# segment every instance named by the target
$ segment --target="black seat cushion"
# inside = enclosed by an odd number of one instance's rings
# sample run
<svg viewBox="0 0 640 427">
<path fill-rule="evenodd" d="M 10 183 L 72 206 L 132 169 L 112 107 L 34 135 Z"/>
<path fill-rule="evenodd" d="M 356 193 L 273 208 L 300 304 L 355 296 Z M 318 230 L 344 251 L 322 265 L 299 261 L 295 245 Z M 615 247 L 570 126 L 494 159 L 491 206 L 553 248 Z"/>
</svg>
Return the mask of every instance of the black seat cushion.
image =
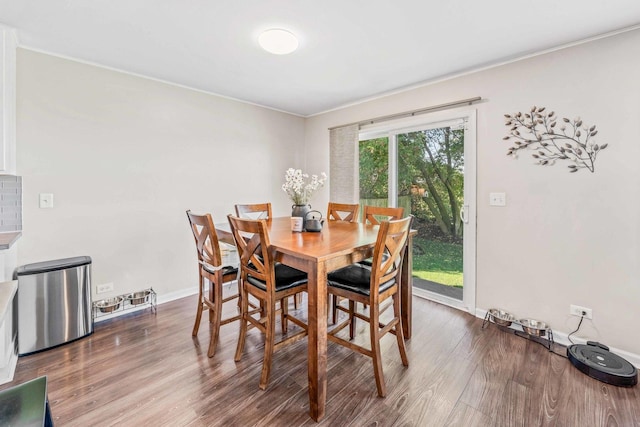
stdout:
<svg viewBox="0 0 640 427">
<path fill-rule="evenodd" d="M 275 266 L 276 291 L 281 291 L 296 287 L 307 283 L 307 274 L 301 271 L 283 264 L 277 263 Z M 247 280 L 250 284 L 262 290 L 266 290 L 266 283 L 263 281 L 249 275 L 248 275 Z"/>
<path fill-rule="evenodd" d="M 358 262 L 360 264 L 371 267 L 373 264 L 373 258 L 368 258 Z M 385 261 L 389 258 L 389 254 L 385 253 L 383 255 L 383 262 L 387 262 Z"/>
<path fill-rule="evenodd" d="M 360 264 L 365 266 L 370 267 L 373 265 L 373 258 L 369 258 L 362 260 L 358 262 Z"/>
<path fill-rule="evenodd" d="M 370 296 L 370 290 L 371 270 L 362 264 L 356 263 L 332 272 L 328 274 L 328 286 L 334 287 L 357 293 L 366 296 Z M 395 278 L 384 283 L 380 284 L 379 292 L 383 292 L 395 284 Z"/>
<path fill-rule="evenodd" d="M 222 272 L 223 276 L 230 275 L 237 275 L 238 271 L 238 268 L 234 266 L 223 266 L 222 268 Z M 215 267 L 208 265 L 210 264 L 203 263 L 202 265 L 204 270 L 210 273 L 211 274 L 215 274 L 217 268 L 213 268 Z"/>
</svg>

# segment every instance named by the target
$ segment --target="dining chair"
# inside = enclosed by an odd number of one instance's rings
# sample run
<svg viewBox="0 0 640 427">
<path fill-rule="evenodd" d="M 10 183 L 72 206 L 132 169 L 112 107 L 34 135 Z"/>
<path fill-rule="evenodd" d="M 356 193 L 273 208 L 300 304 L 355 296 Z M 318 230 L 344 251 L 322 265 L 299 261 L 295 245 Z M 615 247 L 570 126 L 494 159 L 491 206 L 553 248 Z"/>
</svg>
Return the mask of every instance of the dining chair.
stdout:
<svg viewBox="0 0 640 427">
<path fill-rule="evenodd" d="M 274 262 L 266 221 L 261 219 L 257 220 L 245 219 L 227 215 L 240 257 L 241 295 L 241 325 L 235 357 L 236 362 L 240 361 L 244 348 L 248 327 L 253 326 L 265 334 L 264 358 L 259 386 L 262 390 L 266 389 L 269 381 L 273 352 L 283 346 L 294 342 L 307 335 L 307 325 L 301 320 L 288 313 L 286 298 L 307 290 L 307 274 L 284 264 Z M 283 337 L 280 341 L 275 342 L 276 303 L 280 301 L 280 316 L 284 335 L 288 333 L 287 322 L 291 322 L 303 329 L 292 335 Z M 264 310 L 260 317 L 256 318 L 249 312 L 248 299 L 249 295 L 259 300 Z"/>
<path fill-rule="evenodd" d="M 382 220 L 394 220 L 401 219 L 404 215 L 404 207 L 384 207 L 365 205 L 363 212 L 363 223 L 366 223 L 374 225 L 379 225 Z M 337 306 L 339 303 L 339 298 L 335 297 L 335 296 L 331 298 L 332 314 L 332 323 L 335 324 L 338 318 L 338 311 Z M 361 264 L 370 267 L 372 264 L 372 257 L 358 262 Z"/>
<path fill-rule="evenodd" d="M 238 267 L 229 265 L 223 265 L 219 243 L 212 218 L 210 214 L 198 215 L 186 210 L 187 215 L 196 245 L 198 261 L 199 281 L 198 304 L 195 323 L 192 332 L 192 336 L 197 336 L 203 311 L 209 309 L 210 341 L 207 353 L 208 357 L 214 356 L 221 326 L 240 319 L 240 314 L 222 320 L 222 307 L 225 303 L 239 298 L 239 290 L 235 293 L 223 298 L 223 284 L 236 281 L 238 273 Z M 205 287 L 205 282 L 209 282 L 209 296 Z M 239 309 L 242 304 L 238 301 Z"/>
<path fill-rule="evenodd" d="M 256 219 L 268 219 L 272 218 L 272 211 L 271 202 L 266 203 L 252 204 L 236 204 L 235 206 L 236 216 L 241 218 Z M 298 309 L 299 306 L 302 302 L 302 295 L 298 294 L 293 296 L 294 309 Z"/>
<path fill-rule="evenodd" d="M 266 203 L 246 204 L 236 204 L 235 207 L 236 216 L 240 218 L 249 219 L 261 219 L 268 220 L 273 217 L 272 212 L 272 206 L 270 202 L 264 202 Z M 302 301 L 301 295 L 299 294 L 293 297 L 294 305 L 294 309 L 298 309 L 298 302 Z"/>
<path fill-rule="evenodd" d="M 336 220 L 350 222 L 358 222 L 359 204 L 348 204 L 328 202 L 327 220 Z"/>
<path fill-rule="evenodd" d="M 359 204 L 349 204 L 328 202 L 327 220 L 333 220 L 351 222 L 358 222 Z M 332 296 L 330 305 L 332 308 L 332 321 L 335 325 L 338 316 L 336 307 L 339 303 L 339 298 L 335 296 Z"/>
<path fill-rule="evenodd" d="M 365 205 L 363 212 L 363 223 L 369 223 L 375 225 L 379 225 L 382 220 L 394 220 L 401 219 L 404 215 L 404 207 L 383 207 L 377 206 Z"/>
<path fill-rule="evenodd" d="M 384 207 L 365 205 L 363 212 L 363 223 L 375 225 L 379 225 L 381 221 L 387 220 L 394 220 L 401 219 L 404 215 L 404 207 Z M 369 258 L 359 262 L 362 264 L 370 266 L 372 265 L 372 259 Z"/>
<path fill-rule="evenodd" d="M 401 359 L 404 366 L 409 364 L 405 346 L 401 320 L 399 287 L 402 270 L 402 262 L 413 216 L 402 219 L 381 222 L 374 249 L 373 262 L 371 267 L 356 263 L 332 272 L 328 274 L 328 290 L 330 294 L 349 299 L 349 308 L 338 306 L 338 310 L 345 311 L 349 317 L 329 332 L 328 340 L 339 344 L 364 355 L 372 358 L 377 391 L 380 397 L 385 397 L 386 391 L 382 368 L 380 341 L 385 334 L 390 332 L 396 336 Z M 356 344 L 336 335 L 349 325 L 349 337 L 352 341 L 355 334 L 356 318 L 369 322 L 370 348 Z M 385 324 L 381 323 L 380 316 L 383 311 L 380 304 L 392 297 L 393 318 Z M 354 305 L 358 302 L 369 305 L 369 317 L 356 311 Z"/>
<path fill-rule="evenodd" d="M 271 202 L 266 203 L 252 204 L 236 204 L 235 207 L 236 216 L 241 218 L 258 219 L 267 219 L 272 218 L 272 211 Z"/>
</svg>

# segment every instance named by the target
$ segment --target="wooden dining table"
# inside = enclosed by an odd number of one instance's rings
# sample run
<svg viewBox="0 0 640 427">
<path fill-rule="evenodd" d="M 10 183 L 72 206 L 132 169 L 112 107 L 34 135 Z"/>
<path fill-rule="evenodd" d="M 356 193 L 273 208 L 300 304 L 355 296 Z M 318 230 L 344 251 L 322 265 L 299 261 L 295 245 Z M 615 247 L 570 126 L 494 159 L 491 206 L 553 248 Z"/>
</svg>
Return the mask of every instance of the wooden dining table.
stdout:
<svg viewBox="0 0 640 427">
<path fill-rule="evenodd" d="M 327 273 L 372 256 L 379 226 L 375 225 L 337 221 L 326 221 L 320 232 L 292 232 L 290 217 L 275 217 L 267 221 L 270 240 L 278 261 L 307 273 L 308 277 L 308 369 L 310 416 L 317 422 L 325 416 L 327 377 Z M 402 271 L 402 278 L 400 286 L 402 328 L 406 339 L 411 338 L 412 264 L 412 240 L 410 234 L 405 254 Z M 220 241 L 233 244 L 233 239 L 229 224 L 216 224 L 216 231 Z"/>
</svg>

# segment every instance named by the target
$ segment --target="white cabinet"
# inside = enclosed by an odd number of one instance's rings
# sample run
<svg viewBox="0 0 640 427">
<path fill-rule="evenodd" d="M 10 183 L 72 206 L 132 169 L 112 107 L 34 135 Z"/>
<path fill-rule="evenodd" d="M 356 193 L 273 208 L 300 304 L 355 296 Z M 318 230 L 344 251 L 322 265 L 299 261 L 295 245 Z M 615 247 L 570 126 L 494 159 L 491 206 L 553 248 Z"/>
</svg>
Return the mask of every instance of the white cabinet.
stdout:
<svg viewBox="0 0 640 427">
<path fill-rule="evenodd" d="M 0 172 L 15 173 L 16 129 L 16 47 L 17 43 L 15 30 L 4 26 L 0 25 L 0 132 Z"/>
<path fill-rule="evenodd" d="M 16 307 L 15 300 L 17 289 L 17 281 L 0 282 L 0 385 L 14 380 L 13 379 L 18 357 L 17 348 L 17 326 L 15 322 L 16 317 L 15 312 Z"/>
</svg>

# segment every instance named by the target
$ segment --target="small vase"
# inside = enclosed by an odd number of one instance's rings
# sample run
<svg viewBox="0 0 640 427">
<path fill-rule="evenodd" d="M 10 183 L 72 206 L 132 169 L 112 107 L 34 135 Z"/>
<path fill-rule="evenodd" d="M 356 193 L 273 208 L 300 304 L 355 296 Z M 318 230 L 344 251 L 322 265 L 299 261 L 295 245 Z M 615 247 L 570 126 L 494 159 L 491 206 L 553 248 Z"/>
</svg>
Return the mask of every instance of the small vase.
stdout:
<svg viewBox="0 0 640 427">
<path fill-rule="evenodd" d="M 292 205 L 292 211 L 291 216 L 294 217 L 302 217 L 303 219 L 303 230 L 304 228 L 304 221 L 307 213 L 311 211 L 311 207 L 308 203 L 303 205 Z"/>
</svg>

